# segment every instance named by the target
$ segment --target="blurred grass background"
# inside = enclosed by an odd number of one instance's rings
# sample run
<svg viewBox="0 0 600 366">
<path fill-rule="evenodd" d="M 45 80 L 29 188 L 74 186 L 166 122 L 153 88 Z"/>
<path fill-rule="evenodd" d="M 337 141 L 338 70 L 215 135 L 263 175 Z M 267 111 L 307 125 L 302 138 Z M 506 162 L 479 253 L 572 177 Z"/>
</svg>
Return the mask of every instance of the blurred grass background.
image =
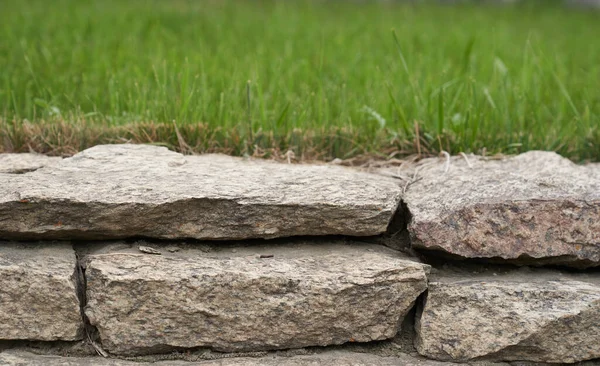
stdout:
<svg viewBox="0 0 600 366">
<path fill-rule="evenodd" d="M 162 144 L 186 152 L 223 152 L 236 155 L 278 156 L 291 149 L 297 158 L 326 160 L 368 155 L 383 158 L 440 152 L 514 153 L 533 149 L 554 150 L 577 161 L 600 161 L 600 12 L 565 8 L 552 1 L 530 1 L 511 5 L 325 1 L 225 0 L 1 0 L 0 9 L 0 151 L 37 151 L 52 154 L 69 154 L 98 143 L 131 141 Z"/>
</svg>

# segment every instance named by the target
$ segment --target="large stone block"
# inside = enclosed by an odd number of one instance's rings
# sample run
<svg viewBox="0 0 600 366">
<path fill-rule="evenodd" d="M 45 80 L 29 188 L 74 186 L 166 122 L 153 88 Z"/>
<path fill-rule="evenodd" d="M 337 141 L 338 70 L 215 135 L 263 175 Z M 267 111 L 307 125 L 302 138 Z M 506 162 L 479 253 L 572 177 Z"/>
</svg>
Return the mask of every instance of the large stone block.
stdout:
<svg viewBox="0 0 600 366">
<path fill-rule="evenodd" d="M 460 157 L 453 158 L 449 165 L 442 159 L 429 159 L 421 162 L 417 169 L 415 181 L 409 185 L 403 198 L 412 217 L 409 227 L 413 247 L 441 251 L 466 258 L 497 258 L 535 264 L 561 264 L 579 267 L 600 266 L 600 165 L 579 166 L 554 153 L 533 151 L 515 157 L 496 160 L 470 156 L 468 161 Z"/>
<path fill-rule="evenodd" d="M 197 249 L 185 249 L 172 252 L 162 249 L 163 255 L 142 254 L 134 248 L 105 250 L 86 255 L 87 306 L 85 311 L 92 325 L 97 326 L 103 347 L 111 353 L 128 355 L 167 351 L 172 348 L 208 347 L 221 351 L 253 351 L 327 345 L 387 339 L 395 335 L 403 318 L 427 284 L 426 273 L 428 266 L 407 259 L 384 247 L 356 244 L 317 243 L 241 247 L 237 249 L 207 252 Z"/>
<path fill-rule="evenodd" d="M 400 201 L 400 192 L 394 180 L 337 166 L 280 164 L 275 162 L 247 160 L 218 155 L 184 156 L 161 147 L 142 145 L 103 145 L 86 150 L 53 166 L 20 175 L 0 174 L 0 238 L 81 239 L 121 238 L 137 236 L 163 238 L 227 239 L 268 238 L 302 235 L 346 235 L 367 236 L 379 234 L 385 231 Z"/>
<path fill-rule="evenodd" d="M 0 340 L 41 340 L 45 341 L 64 340 L 77 340 L 82 338 L 82 321 L 76 283 L 76 260 L 75 253 L 69 244 L 47 243 L 38 245 L 31 243 L 19 244 L 0 241 Z"/>
<path fill-rule="evenodd" d="M 500 273 L 475 274 L 471 273 L 448 273 L 444 271 L 432 275 L 427 294 L 416 322 L 416 347 L 421 355 L 440 360 L 466 361 L 482 357 L 486 359 L 506 361 L 519 360 L 556 363 L 567 363 L 600 358 L 600 274 L 563 274 L 551 271 L 521 269 Z"/>
</svg>

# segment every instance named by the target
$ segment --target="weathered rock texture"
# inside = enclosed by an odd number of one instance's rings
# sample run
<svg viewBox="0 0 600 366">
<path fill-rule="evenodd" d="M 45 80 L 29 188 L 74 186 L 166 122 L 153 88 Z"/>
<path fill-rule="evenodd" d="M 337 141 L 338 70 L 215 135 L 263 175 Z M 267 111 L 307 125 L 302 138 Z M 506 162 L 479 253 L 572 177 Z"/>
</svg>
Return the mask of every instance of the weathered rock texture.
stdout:
<svg viewBox="0 0 600 366">
<path fill-rule="evenodd" d="M 416 358 L 406 355 L 400 355 L 396 357 L 381 357 L 376 355 L 336 351 L 315 354 L 286 357 L 269 356 L 253 358 L 248 357 L 234 358 L 226 358 L 214 360 L 192 362 L 180 361 L 160 361 L 150 364 L 161 366 L 449 366 L 457 364 Z M 10 366 L 24 365 L 31 366 L 142 366 L 146 363 L 114 359 L 106 359 L 98 357 L 74 357 L 46 356 L 23 352 L 8 351 L 0 354 L 0 364 Z M 472 366 L 509 366 L 502 364 L 476 364 Z"/>
<path fill-rule="evenodd" d="M 76 340 L 81 339 L 82 322 L 75 275 L 76 267 L 76 257 L 71 247 L 65 244 L 48 243 L 40 245 L 30 243 L 18 244 L 7 242 L 0 242 L 0 340 L 16 340 L 21 339 L 50 341 L 57 340 Z"/>
<path fill-rule="evenodd" d="M 441 251 L 468 258 L 499 258 L 540 264 L 553 263 L 583 267 L 600 265 L 600 165 L 579 166 L 553 153 L 533 151 L 515 157 L 498 160 L 487 160 L 481 157 L 469 157 L 470 168 L 466 160 L 461 157 L 453 158 L 449 165 L 442 159 L 430 159 L 422 162 L 418 169 L 415 181 L 408 185 L 404 199 L 412 216 L 409 226 L 413 247 Z"/>
<path fill-rule="evenodd" d="M 462 273 L 448 274 L 442 271 L 431 278 L 429 288 L 415 326 L 417 337 L 415 344 L 421 355 L 440 360 L 464 361 L 481 357 L 493 360 L 522 360 L 557 363 L 567 363 L 600 358 L 600 273 L 572 275 L 561 274 L 556 272 L 522 270 L 493 275 Z"/>
<path fill-rule="evenodd" d="M 303 244 L 240 248 L 228 252 L 208 253 L 195 249 L 187 249 L 172 253 L 163 249 L 163 255 L 141 254 L 127 250 L 104 251 L 86 256 L 87 306 L 85 311 L 92 325 L 98 328 L 102 344 L 109 352 L 116 354 L 139 354 L 165 351 L 173 347 L 208 347 L 221 351 L 253 351 L 326 345 L 387 339 L 395 335 L 402 320 L 420 293 L 425 290 L 427 266 L 401 257 L 392 251 L 374 246 L 331 244 Z"/>
<path fill-rule="evenodd" d="M 19 175 L 0 175 L 0 238 L 25 238 L 94 239 L 138 236 L 162 238 L 230 239 L 269 238 L 299 235 L 326 235 L 331 234 L 367 236 L 384 232 L 400 200 L 400 193 L 394 180 L 341 167 L 281 164 L 265 161 L 253 161 L 217 155 L 184 156 L 161 147 L 142 145 L 105 145 L 94 147 L 62 161 L 58 165 Z"/>
<path fill-rule="evenodd" d="M 34 171 L 45 166 L 52 166 L 57 164 L 63 159 L 59 157 L 47 157 L 49 156 L 38 154 L 24 153 L 22 154 L 0 154 L 0 173 L 19 174 Z"/>
</svg>

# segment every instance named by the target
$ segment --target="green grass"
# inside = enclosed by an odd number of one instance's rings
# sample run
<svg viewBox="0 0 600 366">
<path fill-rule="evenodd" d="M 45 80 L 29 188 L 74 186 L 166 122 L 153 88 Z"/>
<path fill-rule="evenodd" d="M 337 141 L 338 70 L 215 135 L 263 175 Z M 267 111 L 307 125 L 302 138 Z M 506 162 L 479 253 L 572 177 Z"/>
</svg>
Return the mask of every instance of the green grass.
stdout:
<svg viewBox="0 0 600 366">
<path fill-rule="evenodd" d="M 177 149 L 200 152 L 221 151 L 233 154 L 279 154 L 291 149 L 300 157 L 321 159 L 344 158 L 366 154 L 384 156 L 449 151 L 514 153 L 532 149 L 555 150 L 575 160 L 600 161 L 600 13 L 575 10 L 538 2 L 515 6 L 497 6 L 373 3 L 343 1 L 111 0 L 1 0 L 0 11 L 0 151 L 24 151 L 31 149 L 49 153 L 71 152 L 101 142 L 130 141 L 162 143 Z"/>
</svg>

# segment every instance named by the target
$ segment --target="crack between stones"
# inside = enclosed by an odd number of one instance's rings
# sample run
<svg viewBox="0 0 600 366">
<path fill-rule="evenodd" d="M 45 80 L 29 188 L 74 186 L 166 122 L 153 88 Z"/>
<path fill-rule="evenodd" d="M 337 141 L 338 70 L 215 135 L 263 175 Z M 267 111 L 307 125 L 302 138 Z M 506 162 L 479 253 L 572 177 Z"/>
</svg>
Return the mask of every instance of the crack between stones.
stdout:
<svg viewBox="0 0 600 366">
<path fill-rule="evenodd" d="M 74 246 L 73 249 L 76 255 L 76 285 L 80 306 L 80 313 L 83 325 L 83 330 L 84 342 L 88 342 L 100 356 L 107 357 L 108 355 L 97 342 L 99 337 L 97 328 L 91 324 L 85 313 L 85 308 L 87 304 L 87 279 L 85 275 L 85 267 L 83 264 L 83 257 Z"/>
</svg>

